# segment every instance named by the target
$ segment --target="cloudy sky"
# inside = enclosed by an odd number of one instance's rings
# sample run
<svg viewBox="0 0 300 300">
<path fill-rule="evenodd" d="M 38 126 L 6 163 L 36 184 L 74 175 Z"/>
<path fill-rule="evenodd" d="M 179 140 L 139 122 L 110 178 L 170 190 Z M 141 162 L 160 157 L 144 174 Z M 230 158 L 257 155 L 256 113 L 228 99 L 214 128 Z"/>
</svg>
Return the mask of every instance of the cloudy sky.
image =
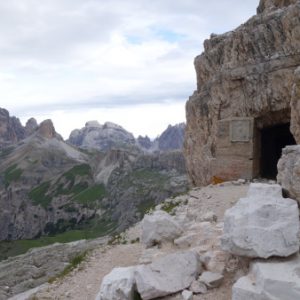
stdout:
<svg viewBox="0 0 300 300">
<path fill-rule="evenodd" d="M 235 28 L 255 13 L 259 0 L 74 0 L 0 0 L 0 107 L 8 109 L 12 115 L 18 116 L 24 124 L 29 117 L 35 117 L 40 123 L 43 119 L 52 118 L 58 132 L 67 137 L 72 129 L 83 127 L 87 120 L 97 120 L 101 123 L 111 121 L 120 124 L 136 136 L 140 134 L 155 137 L 169 125 L 185 121 L 184 104 L 197 86 L 193 64 L 194 57 L 202 52 L 203 41 L 212 33 L 222 33 Z"/>
</svg>

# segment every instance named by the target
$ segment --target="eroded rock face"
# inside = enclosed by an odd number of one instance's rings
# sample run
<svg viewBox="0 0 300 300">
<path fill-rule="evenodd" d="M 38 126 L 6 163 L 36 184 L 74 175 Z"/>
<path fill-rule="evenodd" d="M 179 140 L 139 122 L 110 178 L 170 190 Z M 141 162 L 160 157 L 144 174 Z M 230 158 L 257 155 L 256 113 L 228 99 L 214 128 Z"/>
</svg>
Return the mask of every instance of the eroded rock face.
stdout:
<svg viewBox="0 0 300 300">
<path fill-rule="evenodd" d="M 291 199 L 283 198 L 281 194 L 281 187 L 278 185 L 261 184 L 251 184 L 246 198 L 241 198 L 236 205 L 226 211 L 224 219 L 224 226 L 223 235 L 221 241 L 222 245 L 222 249 L 236 255 L 242 256 L 266 258 L 273 256 L 287 257 L 299 251 L 299 241 L 298 237 L 299 231 L 299 219 L 297 202 Z"/>
<path fill-rule="evenodd" d="M 186 110 L 187 122 L 185 140 L 185 154 L 188 172 L 194 185 L 204 185 L 211 182 L 213 175 L 212 165 L 216 154 L 218 130 L 218 121 L 238 117 L 249 117 L 254 118 L 257 127 L 261 128 L 289 122 L 292 114 L 292 130 L 296 140 L 300 140 L 300 131 L 295 127 L 299 126 L 298 80 L 295 76 L 295 70 L 300 64 L 300 1 L 261 1 L 259 9 L 260 14 L 254 17 L 233 31 L 220 35 L 214 35 L 204 42 L 205 51 L 194 60 L 197 77 L 197 89 L 186 104 Z M 291 107 L 292 92 L 294 100 Z"/>
<path fill-rule="evenodd" d="M 56 132 L 53 124 L 51 120 L 49 119 L 50 120 L 46 120 L 41 123 L 38 128 L 38 134 L 45 138 L 51 139 L 55 137 L 56 137 Z"/>
<path fill-rule="evenodd" d="M 297 144 L 300 144 L 300 67 L 298 67 L 295 71 L 295 75 L 294 82 L 292 90 L 291 109 L 291 131 L 293 134 L 296 140 Z"/>
<path fill-rule="evenodd" d="M 299 201 L 300 201 L 300 145 L 295 146 L 289 146 L 283 149 L 282 156 L 278 163 L 278 173 L 277 180 L 288 194 L 288 196 Z"/>
<path fill-rule="evenodd" d="M 0 108 L 0 147 L 3 147 L 17 142 L 25 137 L 25 131 L 18 118 L 10 116 L 8 111 L 4 109 Z"/>
<path fill-rule="evenodd" d="M 261 0 L 257 9 L 258 14 L 259 13 L 262 13 L 268 11 L 274 10 L 280 8 L 282 8 L 288 6 L 297 2 L 297 0 Z"/>
<path fill-rule="evenodd" d="M 164 151 L 180 149 L 181 150 L 183 146 L 185 127 L 185 123 L 181 123 L 173 126 L 169 125 L 167 129 L 161 134 L 157 140 L 159 150 Z"/>
</svg>

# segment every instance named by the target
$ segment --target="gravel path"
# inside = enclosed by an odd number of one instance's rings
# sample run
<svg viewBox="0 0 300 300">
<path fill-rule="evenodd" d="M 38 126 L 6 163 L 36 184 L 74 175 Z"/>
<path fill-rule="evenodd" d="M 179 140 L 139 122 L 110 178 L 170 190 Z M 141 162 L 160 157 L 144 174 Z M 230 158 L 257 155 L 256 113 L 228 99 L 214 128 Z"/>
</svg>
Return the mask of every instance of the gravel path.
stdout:
<svg viewBox="0 0 300 300">
<path fill-rule="evenodd" d="M 98 292 L 103 277 L 111 271 L 114 267 L 121 266 L 129 266 L 138 264 L 143 250 L 141 243 L 132 243 L 124 245 L 103 246 L 93 251 L 86 261 L 77 269 L 65 278 L 48 286 L 37 293 L 33 299 L 40 299 L 42 300 L 51 299 L 94 300 Z M 188 200 L 188 205 L 179 209 L 186 209 L 200 215 L 210 211 L 214 212 L 218 218 L 218 221 L 222 221 L 225 210 L 232 206 L 238 199 L 246 195 L 248 188 L 248 184 L 225 183 L 217 186 L 210 186 L 203 188 L 193 189 L 188 195 L 180 196 Z M 211 290 L 205 295 L 195 295 L 194 300 L 231 300 L 231 287 L 234 280 L 233 275 L 227 275 L 222 286 L 219 289 Z M 138 226 L 129 231 L 128 236 L 128 240 L 135 239 L 139 232 Z M 181 299 L 181 295 L 175 295 L 163 299 L 173 300 Z"/>
</svg>

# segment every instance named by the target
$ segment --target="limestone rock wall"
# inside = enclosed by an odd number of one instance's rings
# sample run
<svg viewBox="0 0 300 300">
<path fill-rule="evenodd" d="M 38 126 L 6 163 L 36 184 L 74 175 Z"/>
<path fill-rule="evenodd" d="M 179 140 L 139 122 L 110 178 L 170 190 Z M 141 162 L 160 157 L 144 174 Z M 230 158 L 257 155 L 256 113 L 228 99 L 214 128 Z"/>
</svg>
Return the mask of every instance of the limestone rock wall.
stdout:
<svg viewBox="0 0 300 300">
<path fill-rule="evenodd" d="M 220 35 L 212 35 L 210 39 L 204 42 L 205 51 L 200 55 L 196 57 L 194 62 L 197 75 L 197 89 L 189 99 L 186 105 L 186 112 L 187 122 L 184 148 L 188 171 L 193 185 L 202 185 L 210 183 L 212 179 L 212 163 L 216 150 L 217 124 L 219 120 L 236 117 L 253 117 L 261 127 L 278 123 L 278 119 L 289 119 L 292 114 L 292 128 L 296 141 L 300 142 L 300 131 L 296 128 L 299 123 L 299 113 L 293 110 L 298 107 L 299 81 L 295 75 L 295 70 L 300 64 L 300 1 L 266 1 L 259 2 L 258 14 L 233 31 Z M 291 114 L 291 103 L 293 93 L 293 98 Z"/>
</svg>

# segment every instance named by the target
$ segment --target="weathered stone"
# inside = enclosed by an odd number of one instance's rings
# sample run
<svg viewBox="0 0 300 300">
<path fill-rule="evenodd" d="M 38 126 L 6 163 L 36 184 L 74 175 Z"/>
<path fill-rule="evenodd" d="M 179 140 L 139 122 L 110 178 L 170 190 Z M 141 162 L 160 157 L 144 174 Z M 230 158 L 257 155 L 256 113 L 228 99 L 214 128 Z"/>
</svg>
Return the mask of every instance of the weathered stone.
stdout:
<svg viewBox="0 0 300 300">
<path fill-rule="evenodd" d="M 221 273 L 221 274 L 224 272 L 229 255 L 228 253 L 221 250 L 211 250 L 213 251 L 208 251 L 201 256 L 201 260 L 207 270 L 212 272 Z"/>
<path fill-rule="evenodd" d="M 137 289 L 143 300 L 153 299 L 159 297 L 161 297 L 181 291 L 189 287 L 201 271 L 199 256 L 195 252 L 189 251 L 188 252 L 174 253 L 161 258 L 155 261 L 151 265 L 138 266 L 135 273 Z"/>
<path fill-rule="evenodd" d="M 281 256 L 286 257 L 299 251 L 299 219 L 297 202 L 291 199 L 286 199 L 281 196 L 281 187 L 278 185 L 274 185 L 254 183 L 250 185 L 248 196 L 239 200 L 235 206 L 226 211 L 224 222 L 224 233 L 221 240 L 223 250 L 227 251 L 233 254 L 242 256 L 267 258 L 273 256 Z"/>
<path fill-rule="evenodd" d="M 192 292 L 188 290 L 184 290 L 182 293 L 182 299 L 185 300 L 193 300 L 193 294 Z"/>
<path fill-rule="evenodd" d="M 259 7 L 258 5 L 257 11 L 258 13 L 262 13 L 268 11 L 274 10 L 280 8 L 293 4 L 297 2 L 297 0 L 260 0 Z"/>
<path fill-rule="evenodd" d="M 247 276 L 240 278 L 234 285 L 232 291 L 233 293 L 232 300 L 274 300 L 272 299 L 296 300 L 300 299 L 300 261 L 299 256 L 287 260 L 281 261 L 271 260 L 273 261 L 264 261 L 254 262 L 251 267 L 250 272 Z"/>
<path fill-rule="evenodd" d="M 300 144 L 300 100 L 299 102 L 300 96 L 300 67 L 298 67 L 295 71 L 294 83 L 292 88 L 291 109 L 291 125 L 290 123 L 291 130 L 296 140 L 297 144 Z"/>
<path fill-rule="evenodd" d="M 206 246 L 211 247 L 211 246 L 216 244 L 218 240 L 222 233 L 222 231 L 216 224 L 209 222 L 202 222 L 200 223 L 196 223 L 190 226 L 187 232 L 182 236 L 174 240 L 174 244 L 181 248 L 193 247 L 202 246 Z"/>
<path fill-rule="evenodd" d="M 300 201 L 300 146 L 289 146 L 284 148 L 282 152 L 282 156 L 278 163 L 278 172 L 277 181 L 282 185 L 283 189 L 287 192 L 288 196 L 299 201 Z"/>
<path fill-rule="evenodd" d="M 141 241 L 146 247 L 150 247 L 161 243 L 165 241 L 172 241 L 176 238 L 182 233 L 182 229 L 179 225 L 174 219 L 174 218 L 167 213 L 163 211 L 156 211 L 151 215 L 146 215 L 142 222 L 142 230 Z"/>
<path fill-rule="evenodd" d="M 203 294 L 207 293 L 207 289 L 206 285 L 202 282 L 198 280 L 194 280 L 191 285 L 189 289 L 195 294 Z"/>
<path fill-rule="evenodd" d="M 208 288 L 216 288 L 220 286 L 224 278 L 223 274 L 211 272 L 209 271 L 205 271 L 207 272 L 203 272 L 199 278 L 199 281 L 204 283 Z"/>
<path fill-rule="evenodd" d="M 262 0 L 258 10 L 260 14 L 253 17 L 236 29 L 221 35 L 212 35 L 210 39 L 204 42 L 205 51 L 195 58 L 195 67 L 197 75 L 197 89 L 187 102 L 186 109 L 187 122 L 184 149 L 187 165 L 187 169 L 193 185 L 204 185 L 222 180 L 246 179 L 261 175 L 259 142 L 260 138 L 259 134 L 260 130 L 272 126 L 291 123 L 294 136 L 297 142 L 300 143 L 299 108 L 299 70 L 295 73 L 296 68 L 300 66 L 300 2 L 296 0 Z"/>
<path fill-rule="evenodd" d="M 134 300 L 135 284 L 135 276 L 134 278 L 135 267 L 125 267 L 123 268 L 116 268 L 112 270 L 109 274 L 104 277 L 101 284 L 100 291 L 96 297 L 95 300 Z"/>
</svg>

